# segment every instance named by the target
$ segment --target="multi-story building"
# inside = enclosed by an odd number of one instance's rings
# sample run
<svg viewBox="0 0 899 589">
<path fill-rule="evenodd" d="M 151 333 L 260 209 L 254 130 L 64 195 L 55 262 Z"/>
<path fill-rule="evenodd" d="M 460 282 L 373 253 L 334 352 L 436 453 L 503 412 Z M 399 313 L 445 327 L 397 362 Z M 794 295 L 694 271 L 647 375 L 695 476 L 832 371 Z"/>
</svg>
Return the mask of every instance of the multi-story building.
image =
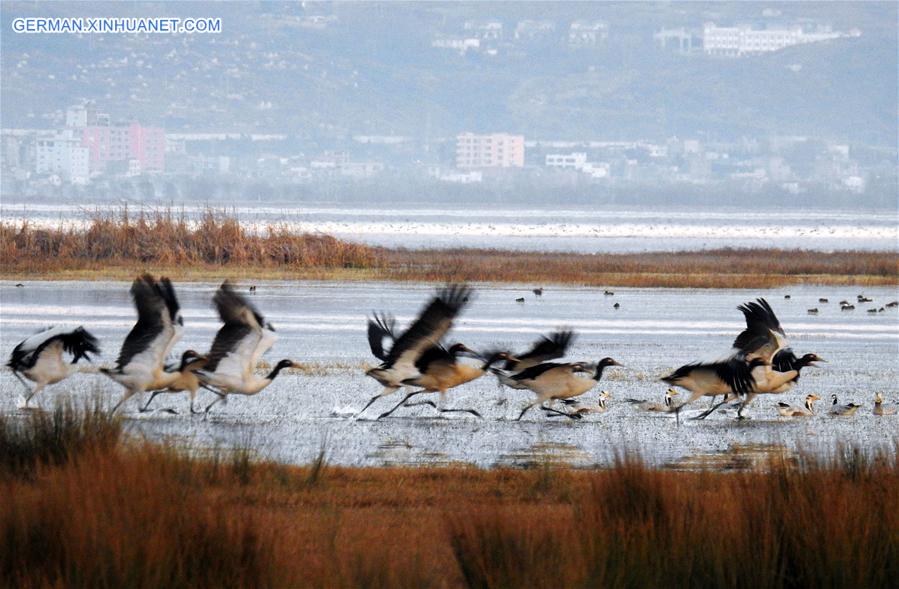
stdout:
<svg viewBox="0 0 899 589">
<path fill-rule="evenodd" d="M 470 133 L 464 133 L 457 136 L 456 155 L 456 166 L 461 169 L 482 168 L 508 168 L 513 167 L 520 168 L 524 166 L 524 139 L 523 135 L 495 134 L 481 135 Z"/>
<path fill-rule="evenodd" d="M 104 173 L 111 162 L 123 162 L 131 173 L 163 172 L 165 168 L 166 139 L 164 130 L 156 127 L 145 127 L 136 122 L 117 125 L 111 124 L 109 114 L 99 113 L 90 102 L 67 109 L 66 125 L 75 137 L 81 138 L 81 144 L 89 150 L 90 172 Z"/>
<path fill-rule="evenodd" d="M 568 37 L 568 45 L 571 47 L 594 47 L 607 39 L 609 29 L 608 24 L 603 21 L 591 21 L 579 20 L 571 23 L 569 28 Z"/>
<path fill-rule="evenodd" d="M 798 26 L 788 28 L 754 29 L 747 25 L 728 27 L 720 27 L 712 23 L 705 23 L 703 30 L 703 49 L 706 54 L 711 55 L 735 57 L 777 51 L 793 45 L 811 43 L 847 37 L 858 37 L 861 33 L 856 28 L 846 33 L 834 31 L 829 27 L 820 27 L 813 31 L 806 31 Z"/>
<path fill-rule="evenodd" d="M 568 154 L 547 154 L 545 158 L 545 166 L 553 168 L 565 168 L 582 169 L 587 162 L 587 154 L 583 152 L 576 152 Z"/>
<path fill-rule="evenodd" d="M 38 138 L 35 145 L 35 173 L 40 174 L 58 174 L 65 179 L 74 183 L 82 183 L 88 181 L 90 177 L 89 150 L 82 145 L 81 140 L 70 129 L 47 136 Z"/>
</svg>

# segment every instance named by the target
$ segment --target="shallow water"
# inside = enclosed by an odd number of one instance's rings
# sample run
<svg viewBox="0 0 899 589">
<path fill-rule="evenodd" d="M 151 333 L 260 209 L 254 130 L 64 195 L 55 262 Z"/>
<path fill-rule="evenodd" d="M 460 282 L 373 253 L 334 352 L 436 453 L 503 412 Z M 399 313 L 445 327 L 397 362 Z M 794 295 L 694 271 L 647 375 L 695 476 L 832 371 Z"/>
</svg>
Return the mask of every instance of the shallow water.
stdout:
<svg viewBox="0 0 899 589">
<path fill-rule="evenodd" d="M 649 210 L 611 206 L 524 207 L 474 206 L 443 208 L 436 206 L 387 204 L 379 206 L 349 206 L 307 205 L 294 207 L 261 205 L 228 209 L 246 227 L 262 231 L 274 224 L 299 232 L 322 233 L 368 244 L 391 247 L 426 248 L 481 247 L 535 251 L 614 252 L 666 251 L 737 247 L 766 247 L 797 248 L 826 251 L 836 249 L 899 250 L 899 223 L 895 211 L 805 210 L 774 210 L 765 215 L 746 216 L 743 211 L 724 208 L 653 208 Z M 53 227 L 62 222 L 72 226 L 84 226 L 94 211 L 107 209 L 110 205 L 5 203 L 0 209 L 0 217 L 9 222 L 27 220 L 32 226 Z M 190 206 L 176 209 L 194 220 L 206 209 Z"/>
<path fill-rule="evenodd" d="M 310 366 L 309 374 L 286 374 L 256 397 L 234 397 L 215 407 L 207 420 L 186 415 L 187 399 L 182 395 L 157 397 L 156 408 L 175 407 L 179 416 L 160 411 L 138 415 L 134 399 L 124 408 L 129 429 L 150 437 L 203 447 L 249 444 L 263 456 L 290 463 L 309 463 L 324 446 L 329 462 L 347 465 L 468 463 L 486 467 L 498 465 L 524 466 L 549 461 L 585 466 L 608 464 L 621 449 L 638 449 L 650 463 L 678 468 L 709 467 L 725 469 L 750 462 L 772 450 L 830 452 L 839 441 L 870 447 L 891 443 L 899 430 L 899 418 L 872 416 L 873 392 L 880 390 L 893 402 L 899 401 L 899 314 L 894 308 L 870 316 L 865 310 L 899 298 L 895 288 L 869 288 L 863 292 L 876 301 L 842 313 L 836 302 L 856 298 L 857 287 L 795 287 L 773 290 L 695 290 L 616 288 L 613 296 L 604 296 L 602 288 L 550 287 L 538 299 L 527 286 L 480 286 L 475 299 L 458 322 L 453 335 L 475 349 L 504 344 L 521 351 L 538 335 L 563 325 L 577 329 L 580 335 L 569 356 L 591 361 L 610 355 L 628 367 L 608 370 L 599 386 L 584 397 L 592 404 L 602 389 L 612 393 L 609 412 L 576 422 L 531 411 L 522 422 L 511 421 L 531 398 L 528 392 L 501 390 L 494 379 L 483 378 L 448 394 L 445 406 L 478 409 L 484 420 L 463 413 L 439 418 L 429 406 L 404 409 L 381 421 L 370 420 L 399 400 L 396 395 L 376 402 L 360 420 L 351 417 L 380 387 L 362 373 L 372 359 L 365 336 L 365 315 L 373 310 L 390 310 L 404 326 L 434 290 L 425 286 L 383 283 L 258 282 L 253 300 L 277 329 L 281 337 L 266 357 L 270 363 L 287 356 Z M 747 411 L 751 420 L 736 423 L 730 415 L 716 414 L 702 422 L 640 412 L 625 402 L 628 397 L 660 400 L 666 387 L 656 379 L 668 370 L 692 360 L 724 355 L 743 322 L 737 304 L 765 295 L 773 305 L 797 353 L 813 351 L 830 362 L 804 371 L 800 385 L 780 399 L 758 398 Z M 18 341 L 45 325 L 84 325 L 100 339 L 104 353 L 98 364 L 111 364 L 134 319 L 126 282 L 29 282 L 19 289 L 10 282 L 0 282 L 0 347 L 7 355 Z M 206 350 L 219 324 L 210 304 L 215 284 L 176 284 L 185 320 L 185 336 L 175 349 Z M 799 404 L 810 391 L 828 400 L 831 393 L 865 406 L 852 418 L 780 419 L 772 407 L 777 399 Z M 102 395 L 110 405 L 119 399 L 120 388 L 100 375 L 79 374 L 36 397 L 45 409 L 61 398 Z M 8 371 L 0 373 L 0 411 L 18 411 L 22 387 Z M 211 402 L 211 393 L 200 393 L 200 404 Z M 819 316 L 806 315 L 808 307 L 819 307 Z M 829 297 L 830 304 L 817 303 L 820 296 Z M 818 406 L 823 415 L 827 401 Z"/>
</svg>

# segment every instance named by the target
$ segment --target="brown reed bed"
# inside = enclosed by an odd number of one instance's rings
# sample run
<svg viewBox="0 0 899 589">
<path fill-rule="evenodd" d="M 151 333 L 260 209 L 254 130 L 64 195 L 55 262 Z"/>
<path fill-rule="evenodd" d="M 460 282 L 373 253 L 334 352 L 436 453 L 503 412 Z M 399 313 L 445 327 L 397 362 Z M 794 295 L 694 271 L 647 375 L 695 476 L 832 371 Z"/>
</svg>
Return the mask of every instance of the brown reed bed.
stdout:
<svg viewBox="0 0 899 589">
<path fill-rule="evenodd" d="M 119 437 L 111 444 L 109 432 L 120 431 L 121 424 L 90 407 L 83 413 L 67 409 L 48 418 L 0 415 L 0 440 L 14 441 L 30 468 L 0 463 L 0 585 L 19 587 L 660 587 L 891 587 L 899 571 L 899 464 L 895 447 L 866 454 L 845 448 L 826 459 L 774 460 L 763 470 L 732 473 L 652 470 L 632 456 L 622 457 L 612 469 L 589 471 L 546 466 L 530 470 L 480 470 L 466 467 L 361 469 L 328 466 L 324 457 L 304 469 L 255 460 L 249 450 L 190 452 Z M 69 432 L 62 438 L 80 440 L 62 460 L 52 459 L 30 440 L 45 439 L 47 427 Z"/>
<path fill-rule="evenodd" d="M 899 256 L 894 252 L 837 251 L 833 252 L 769 249 L 723 249 L 698 251 L 601 254 L 542 253 L 476 249 L 414 250 L 375 248 L 322 235 L 294 234 L 282 226 L 270 226 L 259 232 L 248 231 L 234 215 L 208 209 L 195 225 L 171 209 L 133 213 L 125 208 L 95 214 L 84 229 L 64 225 L 51 229 L 34 228 L 26 222 L 19 224 L 0 222 L 0 275 L 13 279 L 129 279 L 143 270 L 165 274 L 179 280 L 214 280 L 226 277 L 246 279 L 277 279 L 508 282 L 528 284 L 570 284 L 608 286 L 719 288 L 764 288 L 795 284 L 841 284 L 865 286 L 899 284 Z"/>
</svg>

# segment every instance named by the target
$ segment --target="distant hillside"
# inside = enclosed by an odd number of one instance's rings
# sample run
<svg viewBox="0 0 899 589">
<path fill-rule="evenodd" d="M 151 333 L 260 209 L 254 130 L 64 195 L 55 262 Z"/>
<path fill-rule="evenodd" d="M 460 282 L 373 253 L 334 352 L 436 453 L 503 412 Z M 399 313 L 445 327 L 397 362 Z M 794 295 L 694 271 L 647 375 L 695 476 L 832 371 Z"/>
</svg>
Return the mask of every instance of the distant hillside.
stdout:
<svg viewBox="0 0 899 589">
<path fill-rule="evenodd" d="M 894 3 L 794 3 L 780 6 L 780 21 L 830 23 L 837 29 L 860 28 L 862 37 L 796 47 L 760 57 L 733 59 L 681 55 L 654 47 L 652 33 L 662 26 L 699 26 L 708 19 L 723 23 L 757 21 L 763 6 L 757 3 L 716 4 L 666 3 L 662 5 L 574 3 L 324 4 L 302 7 L 295 3 L 43 4 L 4 2 L 2 6 L 2 126 L 44 127 L 57 123 L 65 106 L 88 97 L 119 118 L 133 117 L 174 130 L 224 130 L 285 133 L 321 139 L 357 134 L 453 135 L 462 130 L 507 130 L 547 138 L 657 138 L 675 135 L 722 139 L 773 133 L 814 135 L 861 143 L 895 146 L 897 104 L 896 7 Z M 34 16 L 220 16 L 223 20 L 223 34 L 79 37 L 72 35 L 23 35 L 10 32 L 13 17 Z M 496 55 L 432 48 L 434 38 L 462 35 L 465 20 L 488 18 L 504 23 L 504 39 L 496 43 Z M 574 19 L 600 19 L 609 23 L 609 39 L 595 48 L 574 50 L 564 44 L 568 25 Z M 526 43 L 511 38 L 518 21 L 544 18 L 556 27 L 545 39 Z M 320 28 L 309 17 L 328 16 Z"/>
</svg>

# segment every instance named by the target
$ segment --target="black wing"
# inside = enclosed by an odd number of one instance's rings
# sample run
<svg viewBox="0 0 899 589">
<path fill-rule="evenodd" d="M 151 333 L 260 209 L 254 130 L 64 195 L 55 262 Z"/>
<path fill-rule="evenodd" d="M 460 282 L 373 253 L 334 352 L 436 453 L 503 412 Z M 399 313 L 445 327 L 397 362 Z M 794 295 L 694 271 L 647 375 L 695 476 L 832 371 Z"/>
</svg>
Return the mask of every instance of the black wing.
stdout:
<svg viewBox="0 0 899 589">
<path fill-rule="evenodd" d="M 82 327 L 69 331 L 51 327 L 36 333 L 18 344 L 14 349 L 7 364 L 9 368 L 19 371 L 28 369 L 33 367 L 44 350 L 49 346 L 58 341 L 62 343 L 63 351 L 73 355 L 72 364 L 77 363 L 82 357 L 90 361 L 90 354 L 100 354 L 99 343 L 97 339 Z"/>
<path fill-rule="evenodd" d="M 211 349 L 207 357 L 208 359 L 204 367 L 205 371 L 211 373 L 216 371 L 220 361 L 239 345 L 239 343 L 253 331 L 253 327 L 243 323 L 235 322 L 231 322 L 225 324 L 216 334 L 212 344 Z"/>
<path fill-rule="evenodd" d="M 255 329 L 260 329 L 265 323 L 264 317 L 259 312 L 244 296 L 237 292 L 229 281 L 225 281 L 216 292 L 213 298 L 213 303 L 224 325 L 217 332 L 212 344 L 204 370 L 208 372 L 215 372 L 221 360 L 231 352 Z"/>
<path fill-rule="evenodd" d="M 437 344 L 449 330 L 455 317 L 469 301 L 472 291 L 469 287 L 462 285 L 451 285 L 438 293 L 421 313 L 418 318 L 394 343 L 385 361 L 386 364 L 395 364 L 402 356 L 409 354 L 411 362 L 415 362 L 426 349 Z"/>
<path fill-rule="evenodd" d="M 507 370 L 523 369 L 564 356 L 568 348 L 573 342 L 575 338 L 574 332 L 569 330 L 564 330 L 551 333 L 550 335 L 541 337 L 535 345 L 529 350 L 523 354 L 516 356 L 518 362 L 509 359 L 503 367 Z"/>
<path fill-rule="evenodd" d="M 368 324 L 368 341 L 372 354 L 381 361 L 387 360 L 387 354 L 384 349 L 383 344 L 385 338 L 389 338 L 392 342 L 396 339 L 395 332 L 395 327 L 396 323 L 394 318 L 386 314 L 379 315 L 375 312 L 373 319 L 369 319 Z"/>
<path fill-rule="evenodd" d="M 138 321 L 126 337 L 121 349 L 117 362 L 117 366 L 120 370 L 129 363 L 134 356 L 146 350 L 165 328 L 162 315 L 167 309 L 166 303 L 160 293 L 152 276 L 145 274 L 134 281 L 130 291 L 136 309 L 138 313 Z"/>
<path fill-rule="evenodd" d="M 261 327 L 266 325 L 264 317 L 252 303 L 245 297 L 236 291 L 231 282 L 226 280 L 220 287 L 214 296 L 213 302 L 223 323 L 247 323 L 247 319 L 244 313 L 248 312 L 252 314 L 257 324 Z"/>
<path fill-rule="evenodd" d="M 166 306 L 173 324 L 183 325 L 183 321 L 180 315 L 180 306 L 173 286 L 169 278 L 163 276 L 156 285 L 156 289 Z"/>
<path fill-rule="evenodd" d="M 785 334 L 773 310 L 763 297 L 754 302 L 747 303 L 738 307 L 745 317 L 747 326 L 745 330 L 741 332 L 733 342 L 733 347 L 749 359 L 759 357 L 769 361 L 783 343 Z"/>
<path fill-rule="evenodd" d="M 752 392 L 755 383 L 751 373 L 752 368 L 763 363 L 763 361 L 757 359 L 749 363 L 739 355 L 730 358 L 726 361 L 713 364 L 716 373 L 719 378 L 727 384 L 734 393 L 744 395 Z"/>
<path fill-rule="evenodd" d="M 533 366 L 511 376 L 511 378 L 518 381 L 534 379 L 546 372 L 557 367 L 570 366 L 570 364 L 556 363 L 548 362 Z"/>
<path fill-rule="evenodd" d="M 443 345 L 437 345 L 427 349 L 416 362 L 415 366 L 419 373 L 424 374 L 432 364 L 440 362 L 447 364 L 451 364 L 455 363 L 455 358 Z"/>
</svg>

